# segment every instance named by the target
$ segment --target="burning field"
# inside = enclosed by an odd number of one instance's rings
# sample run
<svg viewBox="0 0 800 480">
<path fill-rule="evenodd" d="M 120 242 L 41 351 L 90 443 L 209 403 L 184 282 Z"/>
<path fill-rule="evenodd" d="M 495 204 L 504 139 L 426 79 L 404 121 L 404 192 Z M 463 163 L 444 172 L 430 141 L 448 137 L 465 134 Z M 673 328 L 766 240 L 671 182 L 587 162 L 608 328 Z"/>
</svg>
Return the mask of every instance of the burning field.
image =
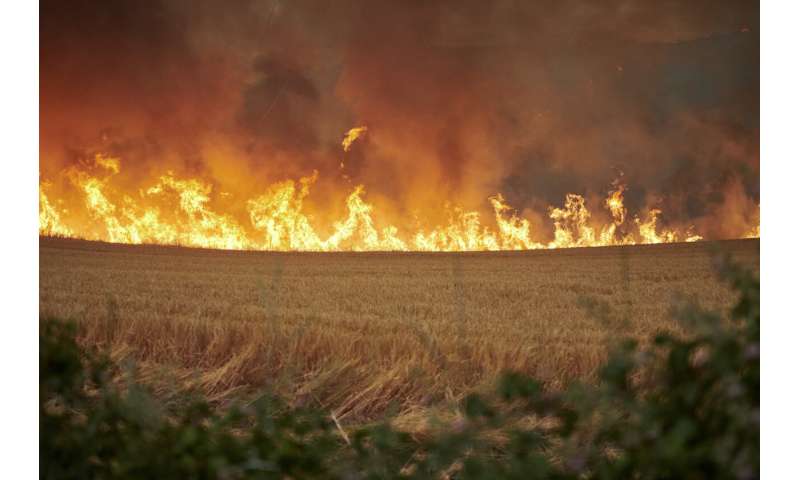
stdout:
<svg viewBox="0 0 800 480">
<path fill-rule="evenodd" d="M 643 2 L 596 0 L 475 1 L 165 0 L 42 0 L 39 5 L 39 465 L 46 478 L 758 478 L 760 389 L 760 3 L 750 0 Z"/>
<path fill-rule="evenodd" d="M 624 204 L 625 184 L 617 179 L 603 204 L 608 223 L 593 218 L 582 195 L 567 194 L 563 207 L 549 207 L 548 218 L 553 221 L 551 241 L 541 243 L 533 239 L 530 221 L 518 216 L 499 193 L 487 198 L 493 210 L 493 225 L 483 225 L 478 211 L 465 211 L 458 207 L 450 208 L 447 225 L 401 232 L 396 226 L 375 220 L 374 207 L 363 199 L 364 185 L 357 185 L 346 197 L 346 217 L 323 229 L 331 234 L 321 236 L 314 227 L 311 216 L 303 212 L 303 204 L 318 176 L 317 172 L 296 182 L 289 180 L 268 186 L 264 195 L 245 201 L 250 224 L 239 223 L 233 214 L 215 212 L 209 205 L 212 186 L 197 179 L 177 179 L 170 171 L 147 189 L 140 189 L 137 200 L 114 189 L 113 179 L 120 171 L 120 160 L 96 154 L 92 166 L 95 174 L 78 168 L 67 169 L 65 176 L 83 199 L 76 216 L 83 215 L 84 220 L 73 220 L 67 208 L 59 208 L 47 196 L 47 184 L 40 186 L 40 234 L 45 235 L 99 239 L 115 243 L 149 243 L 227 249 L 294 251 L 440 251 L 519 250 L 660 243 L 691 242 L 704 239 L 690 227 L 683 231 L 660 227 L 658 223 L 661 210 L 654 208 L 648 209 L 643 219 L 636 215 L 631 219 Z M 343 141 L 345 153 L 360 131 L 354 128 Z M 741 233 L 741 237 L 759 237 L 758 223 Z M 69 227 L 70 219 L 77 223 L 77 227 Z M 231 204 L 231 211 L 242 210 Z"/>
<path fill-rule="evenodd" d="M 222 400 L 270 386 L 294 402 L 318 403 L 346 420 L 371 419 L 395 406 L 408 413 L 481 388 L 504 370 L 518 370 L 541 378 L 554 390 L 575 379 L 591 379 L 611 340 L 624 331 L 644 338 L 659 329 L 678 329 L 667 314 L 673 294 L 685 294 L 716 310 L 730 305 L 731 294 L 713 280 L 710 248 L 717 243 L 757 269 L 760 229 L 759 138 L 759 34 L 757 2 L 674 2 L 664 8 L 590 1 L 544 2 L 386 2 L 242 1 L 234 9 L 223 2 L 170 0 L 107 2 L 41 2 L 39 211 L 41 316 L 73 319 L 82 326 L 81 343 L 108 347 L 116 359 L 135 358 L 148 373 L 165 370 L 182 382 L 199 386 L 210 399 Z"/>
<path fill-rule="evenodd" d="M 39 214 L 40 234 L 133 244 L 158 244 L 242 250 L 317 251 L 475 251 L 625 245 L 759 237 L 758 5 L 746 2 L 710 2 L 703 8 L 680 2 L 664 10 L 624 5 L 609 9 L 603 2 L 501 2 L 489 8 L 482 2 L 356 3 L 320 5 L 316 2 L 247 1 L 232 9 L 219 2 L 152 1 L 148 2 L 42 2 Z"/>
</svg>

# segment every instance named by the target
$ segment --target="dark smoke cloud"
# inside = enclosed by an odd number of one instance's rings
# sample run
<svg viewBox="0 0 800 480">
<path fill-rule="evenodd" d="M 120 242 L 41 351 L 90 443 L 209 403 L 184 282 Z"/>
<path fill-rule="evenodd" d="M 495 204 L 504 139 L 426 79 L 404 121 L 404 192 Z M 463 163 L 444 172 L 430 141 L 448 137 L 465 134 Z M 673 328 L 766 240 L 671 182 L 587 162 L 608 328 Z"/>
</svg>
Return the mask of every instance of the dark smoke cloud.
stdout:
<svg viewBox="0 0 800 480">
<path fill-rule="evenodd" d="M 267 182 L 320 170 L 322 178 L 337 179 L 341 136 L 351 126 L 368 124 L 370 135 L 349 154 L 348 175 L 367 186 L 369 195 L 402 214 L 450 200 L 475 208 L 490 194 L 502 191 L 515 207 L 539 210 L 562 203 L 565 192 L 603 195 L 618 171 L 624 171 L 632 210 L 658 202 L 670 221 L 702 225 L 711 235 L 732 235 L 721 209 L 757 205 L 759 193 L 759 4 L 755 1 L 610 2 L 606 1 L 404 1 L 398 2 L 250 1 L 230 2 L 174 0 L 101 2 L 95 1 L 55 2 L 41 1 L 40 56 L 42 170 L 52 172 L 97 148 L 114 151 L 143 178 L 166 167 L 206 174 L 221 182 L 255 190 Z"/>
<path fill-rule="evenodd" d="M 251 135 L 269 140 L 269 144 L 275 148 L 284 148 L 301 151 L 314 149 L 319 144 L 314 126 L 319 120 L 315 117 L 318 112 L 319 94 L 313 82 L 293 67 L 274 58 L 259 58 L 255 63 L 254 70 L 259 76 L 257 81 L 245 88 L 243 95 L 243 105 L 239 117 L 241 124 Z"/>
</svg>

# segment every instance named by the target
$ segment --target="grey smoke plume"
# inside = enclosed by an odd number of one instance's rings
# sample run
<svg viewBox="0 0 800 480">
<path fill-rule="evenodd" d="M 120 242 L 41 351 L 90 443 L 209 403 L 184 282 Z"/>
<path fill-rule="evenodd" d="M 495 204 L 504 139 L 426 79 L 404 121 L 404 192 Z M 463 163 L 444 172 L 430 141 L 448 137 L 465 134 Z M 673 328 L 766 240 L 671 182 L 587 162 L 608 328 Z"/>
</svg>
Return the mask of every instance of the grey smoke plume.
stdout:
<svg viewBox="0 0 800 480">
<path fill-rule="evenodd" d="M 353 125 L 369 125 L 369 135 L 348 153 L 347 166 L 351 180 L 367 185 L 368 194 L 398 214 L 429 210 L 448 200 L 472 208 L 484 207 L 486 196 L 500 191 L 519 210 L 543 212 L 548 205 L 559 205 L 567 191 L 602 197 L 619 171 L 624 172 L 630 210 L 660 204 L 667 222 L 696 224 L 708 236 L 731 236 L 759 202 L 759 5 L 757 1 L 610 2 L 606 1 L 355 1 L 349 2 L 253 0 L 234 2 L 173 0 L 44 2 L 40 3 L 41 169 L 45 177 L 99 149 L 123 157 L 128 181 L 135 183 L 164 168 L 204 175 L 220 185 L 253 193 L 269 182 L 319 171 L 323 192 L 338 180 L 341 135 Z"/>
</svg>

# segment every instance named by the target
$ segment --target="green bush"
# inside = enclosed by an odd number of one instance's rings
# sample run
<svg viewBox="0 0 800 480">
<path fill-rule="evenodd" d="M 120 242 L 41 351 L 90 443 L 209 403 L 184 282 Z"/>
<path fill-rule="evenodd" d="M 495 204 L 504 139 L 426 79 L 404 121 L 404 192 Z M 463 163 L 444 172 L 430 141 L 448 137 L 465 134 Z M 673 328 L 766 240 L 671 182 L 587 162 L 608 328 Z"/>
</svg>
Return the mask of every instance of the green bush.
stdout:
<svg viewBox="0 0 800 480">
<path fill-rule="evenodd" d="M 547 393 L 536 380 L 512 372 L 501 377 L 495 396 L 468 395 L 461 406 L 462 419 L 441 425 L 421 440 L 383 424 L 360 428 L 347 437 L 320 411 L 289 408 L 268 396 L 247 406 L 215 409 L 201 398 L 191 398 L 178 408 L 167 408 L 134 381 L 122 387 L 110 380 L 112 366 L 99 354 L 84 351 L 75 343 L 75 327 L 52 319 L 40 321 L 40 471 L 42 478 L 452 478 L 642 479 L 683 478 L 747 479 L 759 477 L 759 282 L 753 275 L 727 263 L 722 268 L 723 277 L 739 292 L 739 301 L 727 316 L 690 305 L 677 309 L 675 314 L 689 327 L 690 335 L 658 335 L 647 345 L 625 340 L 610 356 L 596 385 L 575 385 L 561 393 Z"/>
</svg>

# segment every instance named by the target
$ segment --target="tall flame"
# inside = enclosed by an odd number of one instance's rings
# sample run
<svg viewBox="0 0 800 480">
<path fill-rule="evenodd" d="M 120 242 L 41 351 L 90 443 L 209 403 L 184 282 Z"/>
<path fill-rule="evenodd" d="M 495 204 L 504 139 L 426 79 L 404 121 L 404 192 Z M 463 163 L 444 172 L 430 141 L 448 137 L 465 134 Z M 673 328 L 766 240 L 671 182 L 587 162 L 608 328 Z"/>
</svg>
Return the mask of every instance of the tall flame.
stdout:
<svg viewBox="0 0 800 480">
<path fill-rule="evenodd" d="M 629 214 L 624 203 L 625 184 L 616 180 L 603 203 L 605 211 L 593 218 L 583 195 L 566 194 L 563 206 L 550 207 L 548 216 L 552 221 L 551 241 L 536 241 L 532 224 L 511 207 L 500 192 L 487 200 L 494 211 L 494 226 L 483 224 L 479 212 L 453 207 L 447 210 L 447 222 L 429 229 L 421 228 L 402 230 L 378 217 L 375 207 L 365 200 L 364 185 L 356 185 L 345 198 L 345 215 L 324 229 L 318 229 L 314 219 L 305 212 L 304 203 L 319 176 L 317 172 L 297 180 L 285 180 L 271 184 L 259 195 L 246 201 L 244 206 L 249 222 L 241 222 L 236 216 L 215 210 L 212 206 L 213 186 L 197 178 L 180 178 L 168 170 L 153 184 L 133 195 L 117 192 L 111 180 L 122 171 L 120 159 L 97 154 L 92 164 L 69 168 L 64 175 L 78 192 L 84 211 L 82 216 L 59 206 L 64 203 L 49 196 L 51 184 L 40 180 L 39 234 L 92 238 L 113 242 L 171 244 L 209 248 L 295 251 L 442 251 L 515 250 L 696 241 L 702 238 L 692 232 L 661 228 L 659 224 L 660 210 L 656 208 L 647 209 L 643 218 Z M 349 146 L 367 127 L 359 127 L 348 132 Z M 757 226 L 745 235 L 759 235 Z M 607 222 L 599 221 L 605 215 Z"/>
<path fill-rule="evenodd" d="M 72 236 L 72 231 L 61 223 L 61 214 L 50 202 L 45 192 L 46 183 L 40 183 L 39 196 L 39 230 L 40 234 L 54 236 Z"/>
</svg>

